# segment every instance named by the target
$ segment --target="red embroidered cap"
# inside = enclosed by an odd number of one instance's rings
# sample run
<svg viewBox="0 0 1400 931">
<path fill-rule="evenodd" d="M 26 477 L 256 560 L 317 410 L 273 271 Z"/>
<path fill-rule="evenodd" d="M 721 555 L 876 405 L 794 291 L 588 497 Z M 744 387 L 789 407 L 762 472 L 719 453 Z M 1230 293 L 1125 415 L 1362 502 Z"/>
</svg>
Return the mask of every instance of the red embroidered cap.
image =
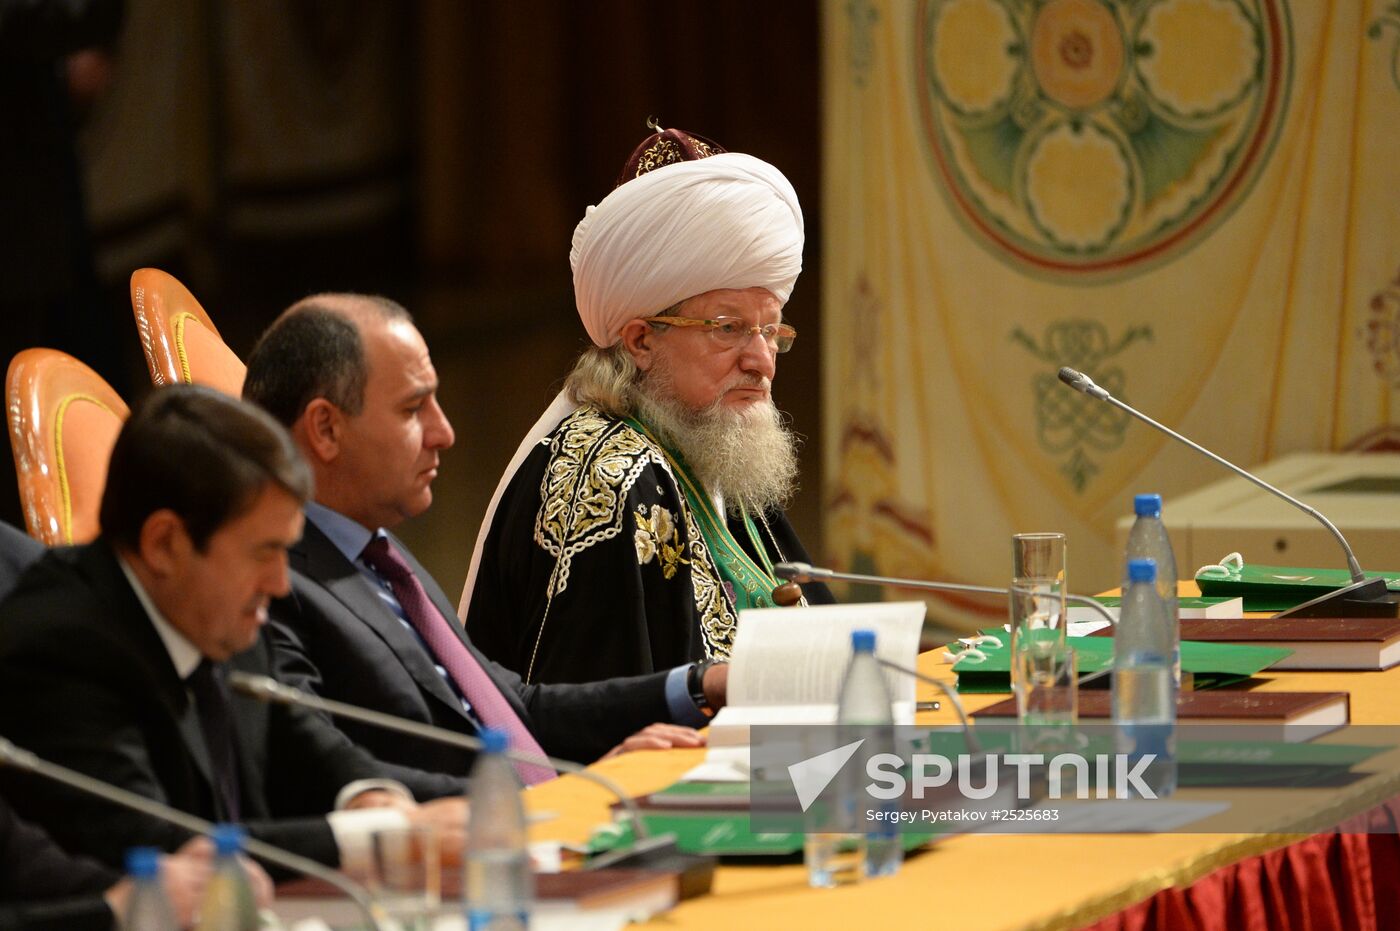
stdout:
<svg viewBox="0 0 1400 931">
<path fill-rule="evenodd" d="M 676 129 L 663 129 L 653 120 L 648 119 L 648 126 L 657 130 L 636 147 L 625 163 L 613 189 L 631 180 L 657 168 L 677 162 L 697 160 L 728 151 L 722 146 L 703 136 Z"/>
</svg>

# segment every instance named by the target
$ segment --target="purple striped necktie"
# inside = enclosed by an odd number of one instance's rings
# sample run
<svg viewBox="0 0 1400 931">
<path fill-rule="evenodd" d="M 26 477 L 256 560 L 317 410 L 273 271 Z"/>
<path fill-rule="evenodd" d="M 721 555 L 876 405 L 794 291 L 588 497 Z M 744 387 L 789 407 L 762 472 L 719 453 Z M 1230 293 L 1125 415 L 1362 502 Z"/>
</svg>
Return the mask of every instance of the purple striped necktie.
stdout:
<svg viewBox="0 0 1400 931">
<path fill-rule="evenodd" d="M 443 666 L 484 725 L 505 731 L 513 750 L 543 756 L 543 750 L 481 664 L 449 625 L 457 621 L 449 621 L 433 603 L 411 568 L 386 537 L 377 536 L 362 551 L 363 560 L 387 582 L 409 621 L 427 644 L 437 662 Z M 514 762 L 515 769 L 524 784 L 530 785 L 554 778 L 557 774 L 549 765 Z"/>
</svg>

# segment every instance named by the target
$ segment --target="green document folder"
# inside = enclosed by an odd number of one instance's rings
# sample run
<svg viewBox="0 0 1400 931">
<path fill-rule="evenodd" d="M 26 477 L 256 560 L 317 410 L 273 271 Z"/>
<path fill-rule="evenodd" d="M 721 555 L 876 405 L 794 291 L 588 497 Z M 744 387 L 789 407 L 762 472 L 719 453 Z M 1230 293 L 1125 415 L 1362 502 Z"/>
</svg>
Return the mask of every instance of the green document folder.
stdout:
<svg viewBox="0 0 1400 931">
<path fill-rule="evenodd" d="M 1246 611 L 1275 611 L 1284 610 L 1348 585 L 1353 580 L 1346 569 L 1325 569 L 1255 565 L 1247 564 L 1239 567 L 1206 567 L 1214 571 L 1200 571 L 1194 578 L 1204 597 L 1243 597 Z M 1367 577 L 1385 577 L 1389 591 L 1400 591 L 1400 572 L 1375 572 L 1367 570 Z"/>
<path fill-rule="evenodd" d="M 678 848 L 686 853 L 724 857 L 801 857 L 804 837 L 800 831 L 787 832 L 755 833 L 751 830 L 749 811 L 679 811 L 672 813 L 652 810 L 643 813 L 643 819 L 650 835 L 676 834 Z M 633 833 L 630 821 L 622 820 L 597 829 L 588 841 L 589 853 L 601 853 L 632 842 Z M 899 834 L 904 848 L 907 852 L 920 847 L 937 837 L 937 833 L 904 831 Z"/>
<path fill-rule="evenodd" d="M 1221 687 L 1243 681 L 1294 652 L 1283 648 L 1190 641 L 1181 641 L 1182 672 L 1193 674 L 1195 689 L 1202 690 Z M 978 648 L 986 655 L 985 661 L 977 662 L 969 657 L 960 658 L 954 666 L 958 691 L 965 693 L 1010 692 L 1010 664 L 1009 635 L 1000 629 L 987 632 L 1008 644 L 1002 647 L 984 646 Z M 1111 637 L 1071 637 L 1066 640 L 1077 652 L 1079 673 L 1081 677 L 1112 667 L 1113 641 Z"/>
<path fill-rule="evenodd" d="M 1230 601 L 1238 595 L 1232 596 L 1207 597 L 1203 596 L 1187 596 L 1178 598 L 1178 610 L 1195 609 L 1206 609 Z M 1115 596 L 1097 595 L 1093 599 L 1106 607 L 1121 608 L 1122 596 Z"/>
</svg>

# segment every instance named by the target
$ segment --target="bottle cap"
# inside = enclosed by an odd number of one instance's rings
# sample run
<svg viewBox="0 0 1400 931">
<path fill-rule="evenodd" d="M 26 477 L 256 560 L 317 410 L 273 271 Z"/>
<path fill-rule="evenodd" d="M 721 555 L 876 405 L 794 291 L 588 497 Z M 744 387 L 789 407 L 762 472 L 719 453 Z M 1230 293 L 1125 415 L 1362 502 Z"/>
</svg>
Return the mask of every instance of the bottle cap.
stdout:
<svg viewBox="0 0 1400 931">
<path fill-rule="evenodd" d="M 1134 559 L 1128 561 L 1128 573 L 1130 582 L 1155 582 L 1157 577 L 1157 568 L 1155 560 L 1148 558 Z"/>
<path fill-rule="evenodd" d="M 493 728 L 483 728 L 480 734 L 484 751 L 488 753 L 497 754 L 503 753 L 508 749 L 509 743 L 508 736 L 504 730 Z"/>
<path fill-rule="evenodd" d="M 875 631 L 871 630 L 857 630 L 852 632 L 851 638 L 853 651 L 857 653 L 873 653 L 875 649 L 876 637 Z"/>
<path fill-rule="evenodd" d="M 1152 493 L 1150 494 L 1136 494 L 1134 500 L 1134 512 L 1136 516 L 1161 517 L 1162 503 L 1160 494 Z"/>
<path fill-rule="evenodd" d="M 127 850 L 125 856 L 125 866 L 127 874 L 138 879 L 149 879 L 156 878 L 159 873 L 159 859 L 161 851 L 154 847 L 134 847 Z"/>
<path fill-rule="evenodd" d="M 246 833 L 245 829 L 241 825 L 233 824 L 217 824 L 215 828 L 212 837 L 217 855 L 224 856 L 237 854 L 242 851 Z"/>
</svg>

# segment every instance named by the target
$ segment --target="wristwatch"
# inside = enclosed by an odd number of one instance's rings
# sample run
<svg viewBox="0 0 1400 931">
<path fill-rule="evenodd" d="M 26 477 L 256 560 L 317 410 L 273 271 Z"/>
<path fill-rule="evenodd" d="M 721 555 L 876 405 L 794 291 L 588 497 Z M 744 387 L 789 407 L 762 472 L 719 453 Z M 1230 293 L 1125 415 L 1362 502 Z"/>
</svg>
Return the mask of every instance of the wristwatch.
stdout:
<svg viewBox="0 0 1400 931">
<path fill-rule="evenodd" d="M 693 664 L 688 671 L 687 684 L 689 695 L 699 711 L 707 718 L 714 716 L 715 710 L 707 700 L 703 685 L 706 671 L 714 664 L 708 661 L 704 661 Z"/>
</svg>

